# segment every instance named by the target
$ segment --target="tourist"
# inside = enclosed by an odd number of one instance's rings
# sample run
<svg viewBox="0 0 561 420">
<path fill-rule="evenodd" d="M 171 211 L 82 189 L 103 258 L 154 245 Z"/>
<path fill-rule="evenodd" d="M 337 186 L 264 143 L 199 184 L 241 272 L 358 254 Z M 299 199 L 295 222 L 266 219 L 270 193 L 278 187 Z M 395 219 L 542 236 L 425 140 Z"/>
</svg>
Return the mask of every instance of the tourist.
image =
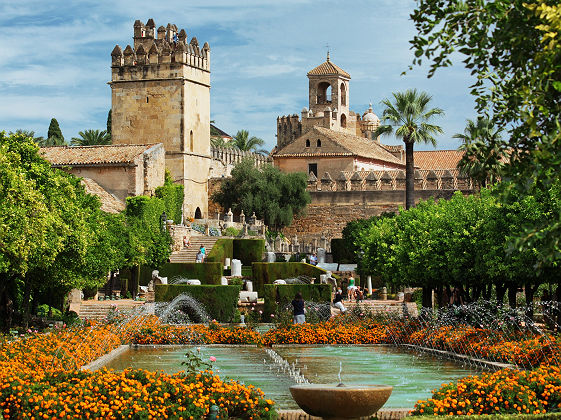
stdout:
<svg viewBox="0 0 561 420">
<path fill-rule="evenodd" d="M 295 324 L 300 324 L 305 323 L 305 316 L 304 301 L 301 293 L 297 292 L 294 299 L 292 300 L 293 312 L 293 320 Z"/>
<path fill-rule="evenodd" d="M 339 309 L 341 313 L 345 313 L 347 309 L 344 306 L 342 302 L 343 298 L 343 296 L 341 288 L 338 288 L 333 301 L 333 305 L 338 309 Z"/>
<path fill-rule="evenodd" d="M 355 284 L 355 280 L 352 276 L 348 278 L 349 284 L 347 288 L 347 296 L 349 301 L 351 301 L 354 295 L 355 290 L 356 288 Z"/>
<path fill-rule="evenodd" d="M 355 300 L 357 303 L 363 300 L 364 299 L 364 295 L 363 290 L 359 287 L 361 286 L 357 286 L 355 292 Z"/>
<path fill-rule="evenodd" d="M 191 240 L 186 237 L 188 236 L 184 236 L 183 240 L 183 244 L 185 248 L 189 248 L 191 246 L 190 241 Z"/>
<path fill-rule="evenodd" d="M 310 264 L 316 266 L 318 262 L 318 259 L 316 253 L 313 253 L 309 258 Z"/>
<path fill-rule="evenodd" d="M 196 255 L 196 263 L 203 263 L 204 259 L 204 255 L 199 249 L 199 251 Z"/>
<path fill-rule="evenodd" d="M 202 259 L 203 261 L 201 262 L 204 262 L 204 260 L 206 257 L 206 250 L 204 245 L 201 245 L 199 251 L 202 255 Z"/>
</svg>

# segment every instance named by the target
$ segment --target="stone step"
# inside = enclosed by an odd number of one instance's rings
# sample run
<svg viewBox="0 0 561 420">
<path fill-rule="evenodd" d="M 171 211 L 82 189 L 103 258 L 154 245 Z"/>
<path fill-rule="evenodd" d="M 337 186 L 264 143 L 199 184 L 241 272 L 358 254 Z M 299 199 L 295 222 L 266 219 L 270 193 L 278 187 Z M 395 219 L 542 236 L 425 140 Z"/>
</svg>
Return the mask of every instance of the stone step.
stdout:
<svg viewBox="0 0 561 420">
<path fill-rule="evenodd" d="M 195 236 L 191 236 L 191 246 L 188 248 L 184 248 L 179 251 L 174 252 L 170 257 L 170 262 L 175 263 L 194 263 L 196 260 L 196 256 L 198 252 L 201 245 L 205 245 L 206 252 L 207 256 L 211 251 L 213 247 L 217 240 L 222 237 Z"/>
<path fill-rule="evenodd" d="M 81 303 L 78 314 L 81 319 L 101 319 L 107 316 L 112 310 L 116 309 L 120 311 L 128 311 L 145 304 L 143 302 L 130 300 L 109 301 L 85 301 Z"/>
</svg>

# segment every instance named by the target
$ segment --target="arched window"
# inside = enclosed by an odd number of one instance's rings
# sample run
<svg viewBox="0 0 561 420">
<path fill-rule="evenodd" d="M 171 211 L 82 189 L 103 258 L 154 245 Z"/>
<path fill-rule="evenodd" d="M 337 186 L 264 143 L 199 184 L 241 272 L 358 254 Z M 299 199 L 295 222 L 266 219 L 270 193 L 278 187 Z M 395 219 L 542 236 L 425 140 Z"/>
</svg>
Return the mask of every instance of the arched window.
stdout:
<svg viewBox="0 0 561 420">
<path fill-rule="evenodd" d="M 197 219 L 202 219 L 202 213 L 199 207 L 197 207 L 195 213 L 194 218 Z"/>
<path fill-rule="evenodd" d="M 191 129 L 190 134 L 190 151 L 193 152 L 194 150 L 194 139 L 193 132 Z"/>
<path fill-rule="evenodd" d="M 346 106 L 347 102 L 346 97 L 347 96 L 345 84 L 343 83 L 341 83 L 340 90 L 341 100 L 341 104 L 342 106 Z"/>
<path fill-rule="evenodd" d="M 317 139 L 317 147 L 321 147 L 321 140 L 319 139 Z"/>
<path fill-rule="evenodd" d="M 306 141 L 306 147 L 310 147 L 310 141 L 308 138 Z"/>
<path fill-rule="evenodd" d="M 345 114 L 341 114 L 341 120 L 340 118 L 341 126 L 341 127 L 346 128 L 347 126 L 346 118 Z"/>
<path fill-rule="evenodd" d="M 320 82 L 317 87 L 317 104 L 324 104 L 331 103 L 331 85 L 327 82 Z"/>
</svg>

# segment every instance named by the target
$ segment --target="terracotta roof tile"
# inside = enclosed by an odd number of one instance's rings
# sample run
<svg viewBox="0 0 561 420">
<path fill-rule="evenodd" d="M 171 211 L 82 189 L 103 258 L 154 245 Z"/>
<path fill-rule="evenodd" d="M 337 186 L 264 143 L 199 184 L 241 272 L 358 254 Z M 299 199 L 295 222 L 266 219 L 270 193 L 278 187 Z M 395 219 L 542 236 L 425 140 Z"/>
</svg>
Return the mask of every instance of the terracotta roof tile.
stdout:
<svg viewBox="0 0 561 420">
<path fill-rule="evenodd" d="M 87 193 L 98 196 L 101 202 L 101 210 L 110 213 L 119 213 L 125 209 L 125 204 L 120 200 L 113 195 L 108 192 L 102 187 L 93 180 L 89 178 L 84 178 L 80 181 L 84 186 Z"/>
<path fill-rule="evenodd" d="M 40 149 L 40 154 L 53 165 L 58 166 L 95 165 L 122 164 L 132 163 L 137 156 L 154 146 L 154 144 L 142 145 L 132 145 L 121 144 L 117 145 L 79 146 L 63 146 L 45 147 Z"/>
<path fill-rule="evenodd" d="M 307 73 L 307 75 L 340 75 L 346 78 L 350 79 L 351 77 L 349 74 L 336 65 L 331 62 L 332 61 L 327 60 Z"/>
<path fill-rule="evenodd" d="M 463 151 L 455 150 L 437 150 L 433 151 L 414 151 L 414 161 L 415 167 L 422 169 L 428 169 L 432 170 L 443 169 L 456 169 L 458 164 L 464 153 Z"/>
<path fill-rule="evenodd" d="M 280 149 L 275 153 L 274 158 L 279 157 L 347 156 L 355 156 L 378 160 L 390 163 L 404 167 L 405 163 L 398 159 L 377 143 L 366 138 L 357 136 L 349 133 L 336 131 L 316 126 L 294 141 Z M 322 142 L 321 148 L 317 148 L 307 151 L 303 144 L 306 138 L 314 137 L 320 135 L 331 142 L 327 143 Z"/>
</svg>

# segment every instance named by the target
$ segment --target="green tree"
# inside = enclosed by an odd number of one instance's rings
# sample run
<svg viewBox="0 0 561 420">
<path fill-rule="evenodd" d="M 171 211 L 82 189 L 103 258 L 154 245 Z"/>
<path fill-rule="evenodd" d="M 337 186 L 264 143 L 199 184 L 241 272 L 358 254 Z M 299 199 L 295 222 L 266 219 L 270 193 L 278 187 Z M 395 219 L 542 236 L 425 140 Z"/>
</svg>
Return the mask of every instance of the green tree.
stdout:
<svg viewBox="0 0 561 420">
<path fill-rule="evenodd" d="M 410 89 L 404 92 L 393 93 L 394 103 L 385 98 L 382 103 L 386 107 L 383 112 L 382 119 L 386 124 L 381 125 L 374 133 L 375 137 L 384 134 L 388 135 L 394 133 L 395 126 L 395 136 L 402 139 L 405 144 L 406 158 L 406 210 L 415 205 L 414 186 L 414 162 L 413 147 L 415 143 L 429 143 L 436 145 L 434 134 L 442 133 L 442 127 L 429 123 L 434 116 L 445 114 L 441 108 L 428 108 L 432 97 L 426 93 Z"/>
<path fill-rule="evenodd" d="M 220 190 L 212 195 L 212 199 L 226 209 L 230 208 L 237 213 L 243 210 L 246 215 L 251 215 L 254 211 L 256 216 L 264 219 L 266 225 L 276 230 L 291 224 L 293 217 L 303 211 L 310 200 L 309 194 L 306 190 L 307 184 L 307 178 L 305 173 L 284 173 L 271 165 L 267 165 L 257 168 L 251 159 L 245 159 L 234 167 L 231 178 L 225 179 L 221 186 Z"/>
<path fill-rule="evenodd" d="M 88 130 L 78 132 L 79 137 L 73 137 L 71 140 L 71 144 L 77 146 L 105 145 L 111 144 L 111 136 L 104 129 L 103 131 L 97 130 L 88 129 Z"/>
<path fill-rule="evenodd" d="M 55 138 L 59 140 L 51 140 L 54 142 L 64 142 L 64 137 L 60 128 L 58 122 L 55 118 L 52 118 L 49 125 L 47 136 L 48 139 Z"/>
<path fill-rule="evenodd" d="M 487 118 L 480 117 L 475 121 L 468 119 L 463 134 L 459 133 L 452 136 L 463 141 L 459 149 L 465 152 L 462 158 L 458 163 L 458 167 L 461 173 L 473 179 L 482 187 L 486 187 L 488 183 L 494 184 L 500 176 L 505 163 L 507 159 L 506 150 L 502 141 L 500 131 L 495 126 L 491 120 Z"/>
<path fill-rule="evenodd" d="M 428 0 L 422 2 L 411 15 L 419 34 L 411 41 L 416 57 L 412 64 L 421 64 L 421 60 L 430 60 L 429 78 L 441 67 L 452 65 L 452 52 L 457 52 L 475 79 L 471 92 L 475 99 L 477 111 L 481 114 L 487 112 L 499 126 L 508 128 L 509 138 L 503 146 L 493 144 L 482 148 L 478 153 L 483 159 L 497 154 L 496 146 L 507 150 L 509 158 L 502 179 L 514 181 L 503 192 L 503 201 L 508 202 L 511 193 L 517 195 L 547 195 L 556 190 L 558 175 L 555 169 L 561 164 L 561 149 L 559 119 L 561 111 L 561 8 L 556 0 L 540 0 L 531 3 L 521 0 L 469 0 L 462 2 L 451 0 Z M 512 238 L 516 249 L 537 249 L 541 268 L 556 267 L 561 259 L 561 246 L 558 239 L 561 235 L 561 211 L 552 199 L 550 210 L 544 213 L 547 217 L 535 221 L 536 225 L 520 226 L 517 238 Z M 556 298 L 561 302 L 561 287 Z"/>
<path fill-rule="evenodd" d="M 232 142 L 232 146 L 240 150 L 245 151 L 254 151 L 258 153 L 262 153 L 267 154 L 266 150 L 257 148 L 265 144 L 264 140 L 254 136 L 249 137 L 249 132 L 246 130 L 239 130 L 233 138 Z"/>
<path fill-rule="evenodd" d="M 111 138 L 112 128 L 112 112 L 111 108 L 108 112 L 107 120 L 106 125 L 106 132 Z"/>
</svg>

